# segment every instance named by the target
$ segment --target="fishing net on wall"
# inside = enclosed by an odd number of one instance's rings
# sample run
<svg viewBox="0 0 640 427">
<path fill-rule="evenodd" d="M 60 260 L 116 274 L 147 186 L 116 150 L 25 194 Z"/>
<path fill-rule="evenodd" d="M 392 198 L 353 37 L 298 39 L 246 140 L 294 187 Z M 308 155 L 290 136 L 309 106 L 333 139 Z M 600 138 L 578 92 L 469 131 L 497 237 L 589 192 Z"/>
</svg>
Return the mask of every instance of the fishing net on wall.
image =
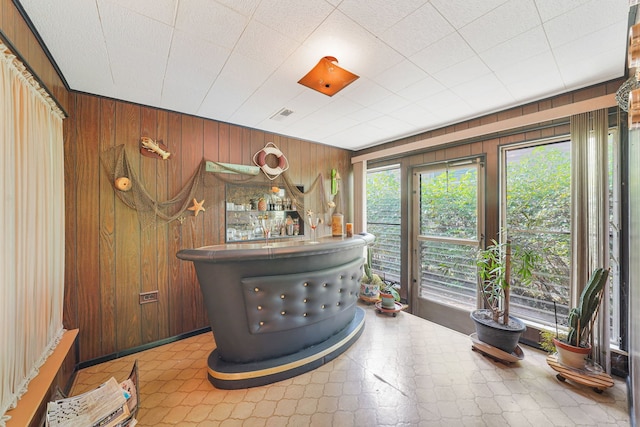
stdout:
<svg viewBox="0 0 640 427">
<path fill-rule="evenodd" d="M 171 199 L 164 201 L 157 201 L 145 187 L 137 175 L 128 158 L 124 145 L 120 145 L 101 152 L 100 156 L 102 164 L 116 196 L 127 206 L 137 211 L 139 221 L 142 227 L 156 226 L 158 221 L 166 223 L 176 220 L 183 222 L 190 213 L 189 209 L 197 195 L 209 189 L 219 188 L 224 183 L 238 184 L 243 183 L 254 183 L 258 185 L 267 185 L 261 175 L 253 175 L 234 168 L 230 165 L 221 163 L 213 162 L 217 167 L 228 172 L 228 177 L 220 173 L 207 172 L 206 168 L 207 160 L 203 159 L 184 187 Z M 332 208 L 325 191 L 323 174 L 319 174 L 309 188 L 302 192 L 286 172 L 267 184 L 271 186 L 283 186 L 296 201 L 296 210 L 302 219 L 307 212 L 306 207 L 308 202 L 310 208 L 322 218 L 326 218 L 331 210 L 338 209 L 338 205 Z M 130 185 L 126 191 L 120 190 L 116 185 L 116 180 L 123 177 L 128 178 Z"/>
</svg>

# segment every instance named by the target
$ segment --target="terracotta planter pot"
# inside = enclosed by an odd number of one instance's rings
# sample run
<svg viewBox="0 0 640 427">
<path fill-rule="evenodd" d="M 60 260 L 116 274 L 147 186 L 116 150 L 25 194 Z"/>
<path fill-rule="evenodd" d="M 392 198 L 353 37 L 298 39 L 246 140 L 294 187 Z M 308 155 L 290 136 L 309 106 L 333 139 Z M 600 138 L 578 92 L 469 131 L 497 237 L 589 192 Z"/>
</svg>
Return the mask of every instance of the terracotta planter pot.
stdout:
<svg viewBox="0 0 640 427">
<path fill-rule="evenodd" d="M 382 301 L 382 307 L 388 309 L 395 309 L 395 300 L 392 294 L 383 292 L 380 292 L 380 297 Z"/>
<path fill-rule="evenodd" d="M 585 369 L 586 361 L 587 356 L 591 353 L 591 346 L 587 347 L 577 347 L 556 339 L 554 337 L 553 342 L 557 351 L 558 362 L 565 366 L 576 369 Z"/>
</svg>

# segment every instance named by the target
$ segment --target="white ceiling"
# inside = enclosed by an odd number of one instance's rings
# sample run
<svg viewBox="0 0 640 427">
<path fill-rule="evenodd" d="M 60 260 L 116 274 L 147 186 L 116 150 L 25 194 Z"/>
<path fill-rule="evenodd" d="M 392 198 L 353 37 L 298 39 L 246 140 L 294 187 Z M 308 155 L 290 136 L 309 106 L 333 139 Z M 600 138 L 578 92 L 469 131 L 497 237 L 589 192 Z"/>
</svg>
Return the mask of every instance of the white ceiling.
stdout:
<svg viewBox="0 0 640 427">
<path fill-rule="evenodd" d="M 629 0 L 147 0 L 20 0 L 71 89 L 186 113 L 330 145 L 357 150 L 549 96 L 624 76 Z M 296 83 L 322 56 L 335 56 L 341 65 L 361 78 L 331 98 Z M 282 120 L 269 119 L 284 107 L 295 113 Z"/>
</svg>

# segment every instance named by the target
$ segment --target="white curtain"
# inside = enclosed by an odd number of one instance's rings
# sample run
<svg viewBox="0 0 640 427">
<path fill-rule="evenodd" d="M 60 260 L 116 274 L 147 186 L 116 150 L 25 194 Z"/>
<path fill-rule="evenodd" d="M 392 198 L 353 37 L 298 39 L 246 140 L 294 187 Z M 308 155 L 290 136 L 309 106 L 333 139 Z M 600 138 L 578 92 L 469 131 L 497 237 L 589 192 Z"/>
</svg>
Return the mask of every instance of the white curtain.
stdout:
<svg viewBox="0 0 640 427">
<path fill-rule="evenodd" d="M 609 201 L 608 178 L 608 117 L 606 109 L 571 116 L 572 197 L 571 234 L 572 242 L 571 265 L 571 307 L 577 307 L 581 293 L 595 268 L 609 268 Z M 594 329 L 594 337 L 592 358 L 610 373 L 609 294 L 609 287 L 605 286 L 604 294 L 597 318 L 597 325 Z"/>
<path fill-rule="evenodd" d="M 4 45 L 0 42 L 0 189 L 2 193 L 0 203 L 0 426 L 4 426 L 19 398 L 27 389 L 29 381 L 37 375 L 39 368 L 56 346 L 63 333 L 62 318 L 64 287 L 64 188 L 62 114 L 53 101 Z"/>
</svg>

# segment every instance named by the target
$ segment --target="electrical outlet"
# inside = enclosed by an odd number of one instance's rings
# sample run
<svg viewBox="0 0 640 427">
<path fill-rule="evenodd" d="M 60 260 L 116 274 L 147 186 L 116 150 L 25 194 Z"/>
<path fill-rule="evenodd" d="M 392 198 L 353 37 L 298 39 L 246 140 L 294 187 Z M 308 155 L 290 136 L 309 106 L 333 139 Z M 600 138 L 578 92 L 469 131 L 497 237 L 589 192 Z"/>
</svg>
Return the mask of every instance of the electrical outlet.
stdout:
<svg viewBox="0 0 640 427">
<path fill-rule="evenodd" d="M 158 300 L 158 292 L 157 290 L 155 291 L 145 292 L 139 294 L 139 303 L 142 304 L 150 303 L 159 301 Z"/>
</svg>

